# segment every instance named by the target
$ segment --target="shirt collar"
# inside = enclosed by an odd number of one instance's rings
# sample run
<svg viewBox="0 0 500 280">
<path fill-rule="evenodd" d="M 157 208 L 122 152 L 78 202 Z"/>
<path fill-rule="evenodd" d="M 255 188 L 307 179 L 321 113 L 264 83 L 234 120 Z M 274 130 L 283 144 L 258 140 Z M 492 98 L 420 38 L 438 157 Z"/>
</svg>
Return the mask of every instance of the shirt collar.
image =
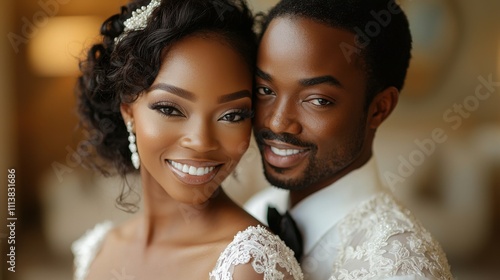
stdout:
<svg viewBox="0 0 500 280">
<path fill-rule="evenodd" d="M 382 190 L 377 167 L 375 159 L 372 157 L 366 164 L 358 169 L 351 172 L 329 186 L 322 189 L 316 192 L 299 202 L 290 212 L 302 234 L 304 245 L 304 253 L 307 255 L 324 234 L 340 220 L 344 217 L 360 203 L 366 200 Z"/>
</svg>

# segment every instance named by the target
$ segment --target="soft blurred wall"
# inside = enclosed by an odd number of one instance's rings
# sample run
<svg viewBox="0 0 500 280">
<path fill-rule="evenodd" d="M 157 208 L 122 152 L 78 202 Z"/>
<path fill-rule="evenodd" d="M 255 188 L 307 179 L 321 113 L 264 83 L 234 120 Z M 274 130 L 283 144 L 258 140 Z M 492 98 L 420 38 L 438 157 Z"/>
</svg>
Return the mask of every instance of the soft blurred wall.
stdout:
<svg viewBox="0 0 500 280">
<path fill-rule="evenodd" d="M 500 34 L 500 24 L 498 14 L 500 10 L 498 1 L 486 1 L 473 2 L 463 1 L 434 1 L 440 3 L 450 2 L 455 21 L 450 29 L 445 29 L 441 37 L 453 43 L 445 47 L 446 53 L 419 54 L 418 44 L 436 42 L 431 40 L 416 43 L 406 88 L 402 90 L 400 102 L 396 110 L 378 132 L 376 143 L 376 150 L 382 175 L 400 198 L 409 206 L 439 240 L 448 254 L 456 272 L 461 272 L 464 263 L 469 263 L 476 259 L 479 266 L 492 260 L 491 255 L 500 248 L 498 242 L 492 242 L 499 233 L 500 212 L 497 206 L 500 201 L 500 186 L 497 175 L 500 170 L 500 115 L 498 110 L 500 103 L 500 86 L 496 85 L 485 86 L 487 80 L 495 82 L 500 80 L 498 59 Z M 440 27 L 440 20 L 428 15 L 413 25 L 417 41 L 419 24 L 430 22 L 435 24 L 423 35 L 427 35 Z M 429 59 L 424 66 L 418 60 L 423 58 Z M 426 87 L 422 85 L 434 79 L 435 83 Z M 485 265 L 477 270 L 488 270 Z"/>
<path fill-rule="evenodd" d="M 0 130 L 2 137 L 0 137 L 0 165 L 0 169 L 3 175 L 9 167 L 14 167 L 16 163 L 15 155 L 16 145 L 16 133 L 15 102 L 13 78 L 14 59 L 11 53 L 11 46 L 6 40 L 2 40 L 0 47 L 0 89 L 2 100 L 0 103 Z M 0 34 L 7 34 L 12 26 L 13 4 L 11 1 L 3 1 L 0 5 Z M 1 195 L 5 195 L 3 191 Z"/>
<path fill-rule="evenodd" d="M 2 253 L 0 266 L 2 279 L 70 279 L 72 266 L 69 247 L 58 234 L 50 235 L 45 233 L 47 227 L 54 228 L 53 224 L 62 225 L 61 221 L 51 220 L 46 223 L 47 213 L 51 210 L 61 213 L 67 213 L 73 218 L 63 227 L 71 230 L 73 222 L 78 224 L 80 214 L 71 202 L 61 208 L 61 204 L 55 203 L 53 208 L 45 207 L 44 190 L 49 189 L 44 182 L 46 177 L 55 178 L 53 185 L 65 190 L 74 185 L 68 176 L 69 184 L 62 184 L 65 178 L 56 172 L 53 164 L 60 163 L 66 167 L 64 175 L 78 173 L 78 162 L 73 153 L 82 137 L 82 132 L 76 129 L 78 121 L 75 112 L 74 89 L 78 59 L 83 46 L 98 35 L 98 24 L 94 26 L 93 35 L 79 34 L 84 26 L 71 30 L 66 30 L 52 41 L 37 43 L 45 38 L 54 25 L 60 28 L 69 27 L 64 20 L 84 16 L 93 16 L 102 21 L 112 13 L 116 12 L 125 1 L 112 1 L 46 0 L 36 1 L 1 1 L 0 6 L 0 29 L 3 39 L 0 48 L 0 95 L 3 99 L 0 103 L 0 163 L 2 178 L 6 179 L 6 169 L 11 167 L 16 169 L 17 188 L 16 197 L 16 255 L 17 273 L 6 272 L 5 252 L 5 225 L 0 231 Z M 40 53 L 47 58 L 47 52 L 57 47 L 61 52 L 44 62 L 48 66 L 55 66 L 59 57 L 67 57 L 74 66 L 72 71 L 45 73 L 36 67 L 35 55 Z M 6 209 L 6 185 L 2 184 L 0 194 L 2 218 Z M 56 245 L 65 243 L 62 255 Z M 70 46 L 79 45 L 79 51 L 70 51 Z M 80 40 L 75 39 L 77 35 L 90 37 Z M 112 209 L 114 198 L 110 198 L 109 203 Z M 85 20 L 83 25 L 90 25 Z M 107 212 L 97 208 L 96 211 Z M 48 242 L 55 239 L 55 243 Z"/>
<path fill-rule="evenodd" d="M 16 124 L 15 119 L 13 81 L 12 69 L 14 68 L 12 56 L 10 50 L 10 44 L 4 39 L 0 45 L 0 89 L 2 100 L 0 103 L 0 132 L 2 136 L 0 138 L 0 169 L 2 173 L 2 176 L 6 176 L 7 168 L 15 166 L 15 150 L 16 134 L 15 130 Z M 7 34 L 11 26 L 13 5 L 10 1 L 6 2 L 0 3 L 0 34 Z M 3 202 L 6 194 L 3 190 L 0 194 L 1 201 Z M 1 209 L 1 213 L 4 214 L 5 209 Z"/>
<path fill-rule="evenodd" d="M 0 250 L 2 254 L 0 258 L 2 261 L 0 275 L 0 279 L 6 279 L 8 271 L 5 268 L 3 249 L 7 246 L 6 240 L 7 234 L 5 230 L 4 221 L 6 221 L 7 205 L 7 191 L 6 187 L 7 171 L 10 168 L 16 167 L 17 158 L 16 147 L 17 129 L 15 109 L 15 102 L 13 76 L 14 60 L 11 53 L 11 47 L 7 40 L 3 40 L 0 44 L 0 95 L 1 99 L 0 106 L 0 171 L 2 183 L 0 186 L 0 221 L 2 221 L 2 228 L 0 231 Z M 13 15 L 13 1 L 4 1 L 0 3 L 0 34 L 7 34 L 12 27 Z"/>
</svg>

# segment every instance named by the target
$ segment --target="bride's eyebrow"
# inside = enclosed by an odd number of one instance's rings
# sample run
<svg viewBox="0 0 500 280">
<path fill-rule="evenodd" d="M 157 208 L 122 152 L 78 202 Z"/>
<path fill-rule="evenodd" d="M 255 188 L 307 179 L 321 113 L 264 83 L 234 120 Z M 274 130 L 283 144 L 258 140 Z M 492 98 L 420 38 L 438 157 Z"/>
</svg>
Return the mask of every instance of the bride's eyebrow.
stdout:
<svg viewBox="0 0 500 280">
<path fill-rule="evenodd" d="M 222 96 L 218 98 L 218 104 L 225 103 L 239 99 L 244 98 L 250 98 L 251 100 L 252 95 L 250 91 L 246 90 L 243 90 L 227 94 Z"/>
<path fill-rule="evenodd" d="M 149 88 L 148 92 L 150 92 L 154 90 L 162 90 L 176 95 L 180 97 L 188 100 L 193 102 L 197 100 L 197 97 L 191 92 L 186 90 L 169 84 L 163 83 L 159 83 L 154 85 L 153 85 Z"/>
<path fill-rule="evenodd" d="M 149 92 L 156 90 L 160 90 L 174 94 L 180 97 L 188 100 L 193 102 L 197 100 L 196 95 L 189 91 L 169 84 L 163 83 L 159 83 L 151 86 L 148 91 Z M 252 94 L 249 90 L 241 90 L 236 92 L 227 94 L 219 97 L 217 101 L 219 104 L 228 102 L 243 98 L 251 98 Z"/>
</svg>

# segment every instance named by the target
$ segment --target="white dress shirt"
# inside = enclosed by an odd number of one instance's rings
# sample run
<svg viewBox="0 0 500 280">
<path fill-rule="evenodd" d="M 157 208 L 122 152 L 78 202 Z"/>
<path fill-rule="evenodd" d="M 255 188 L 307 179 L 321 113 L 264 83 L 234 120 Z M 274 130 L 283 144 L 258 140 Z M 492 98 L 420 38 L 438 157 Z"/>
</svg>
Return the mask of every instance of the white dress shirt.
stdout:
<svg viewBox="0 0 500 280">
<path fill-rule="evenodd" d="M 327 187 L 316 192 L 304 199 L 291 209 L 289 209 L 289 192 L 272 187 L 257 194 L 246 203 L 245 209 L 266 225 L 267 206 L 272 205 L 282 213 L 288 209 L 295 220 L 304 240 L 304 254 L 301 263 L 305 278 L 313 280 L 346 279 L 452 279 L 446 258 L 439 245 L 412 215 L 395 200 L 386 187 L 381 184 L 375 160 L 373 158 L 362 167 L 353 171 Z"/>
</svg>

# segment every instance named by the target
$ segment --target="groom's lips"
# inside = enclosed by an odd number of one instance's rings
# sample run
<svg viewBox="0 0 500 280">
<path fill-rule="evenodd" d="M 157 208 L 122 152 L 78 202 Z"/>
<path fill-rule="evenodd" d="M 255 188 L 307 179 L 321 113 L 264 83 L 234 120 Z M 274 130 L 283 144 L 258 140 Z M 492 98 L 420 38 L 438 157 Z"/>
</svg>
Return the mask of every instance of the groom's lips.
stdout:
<svg viewBox="0 0 500 280">
<path fill-rule="evenodd" d="M 302 147 L 295 146 L 290 144 L 278 141 L 272 140 L 264 140 L 263 147 L 263 156 L 266 162 L 270 165 L 274 167 L 285 169 L 292 168 L 298 165 L 302 162 L 304 158 L 308 156 L 310 149 Z"/>
</svg>

